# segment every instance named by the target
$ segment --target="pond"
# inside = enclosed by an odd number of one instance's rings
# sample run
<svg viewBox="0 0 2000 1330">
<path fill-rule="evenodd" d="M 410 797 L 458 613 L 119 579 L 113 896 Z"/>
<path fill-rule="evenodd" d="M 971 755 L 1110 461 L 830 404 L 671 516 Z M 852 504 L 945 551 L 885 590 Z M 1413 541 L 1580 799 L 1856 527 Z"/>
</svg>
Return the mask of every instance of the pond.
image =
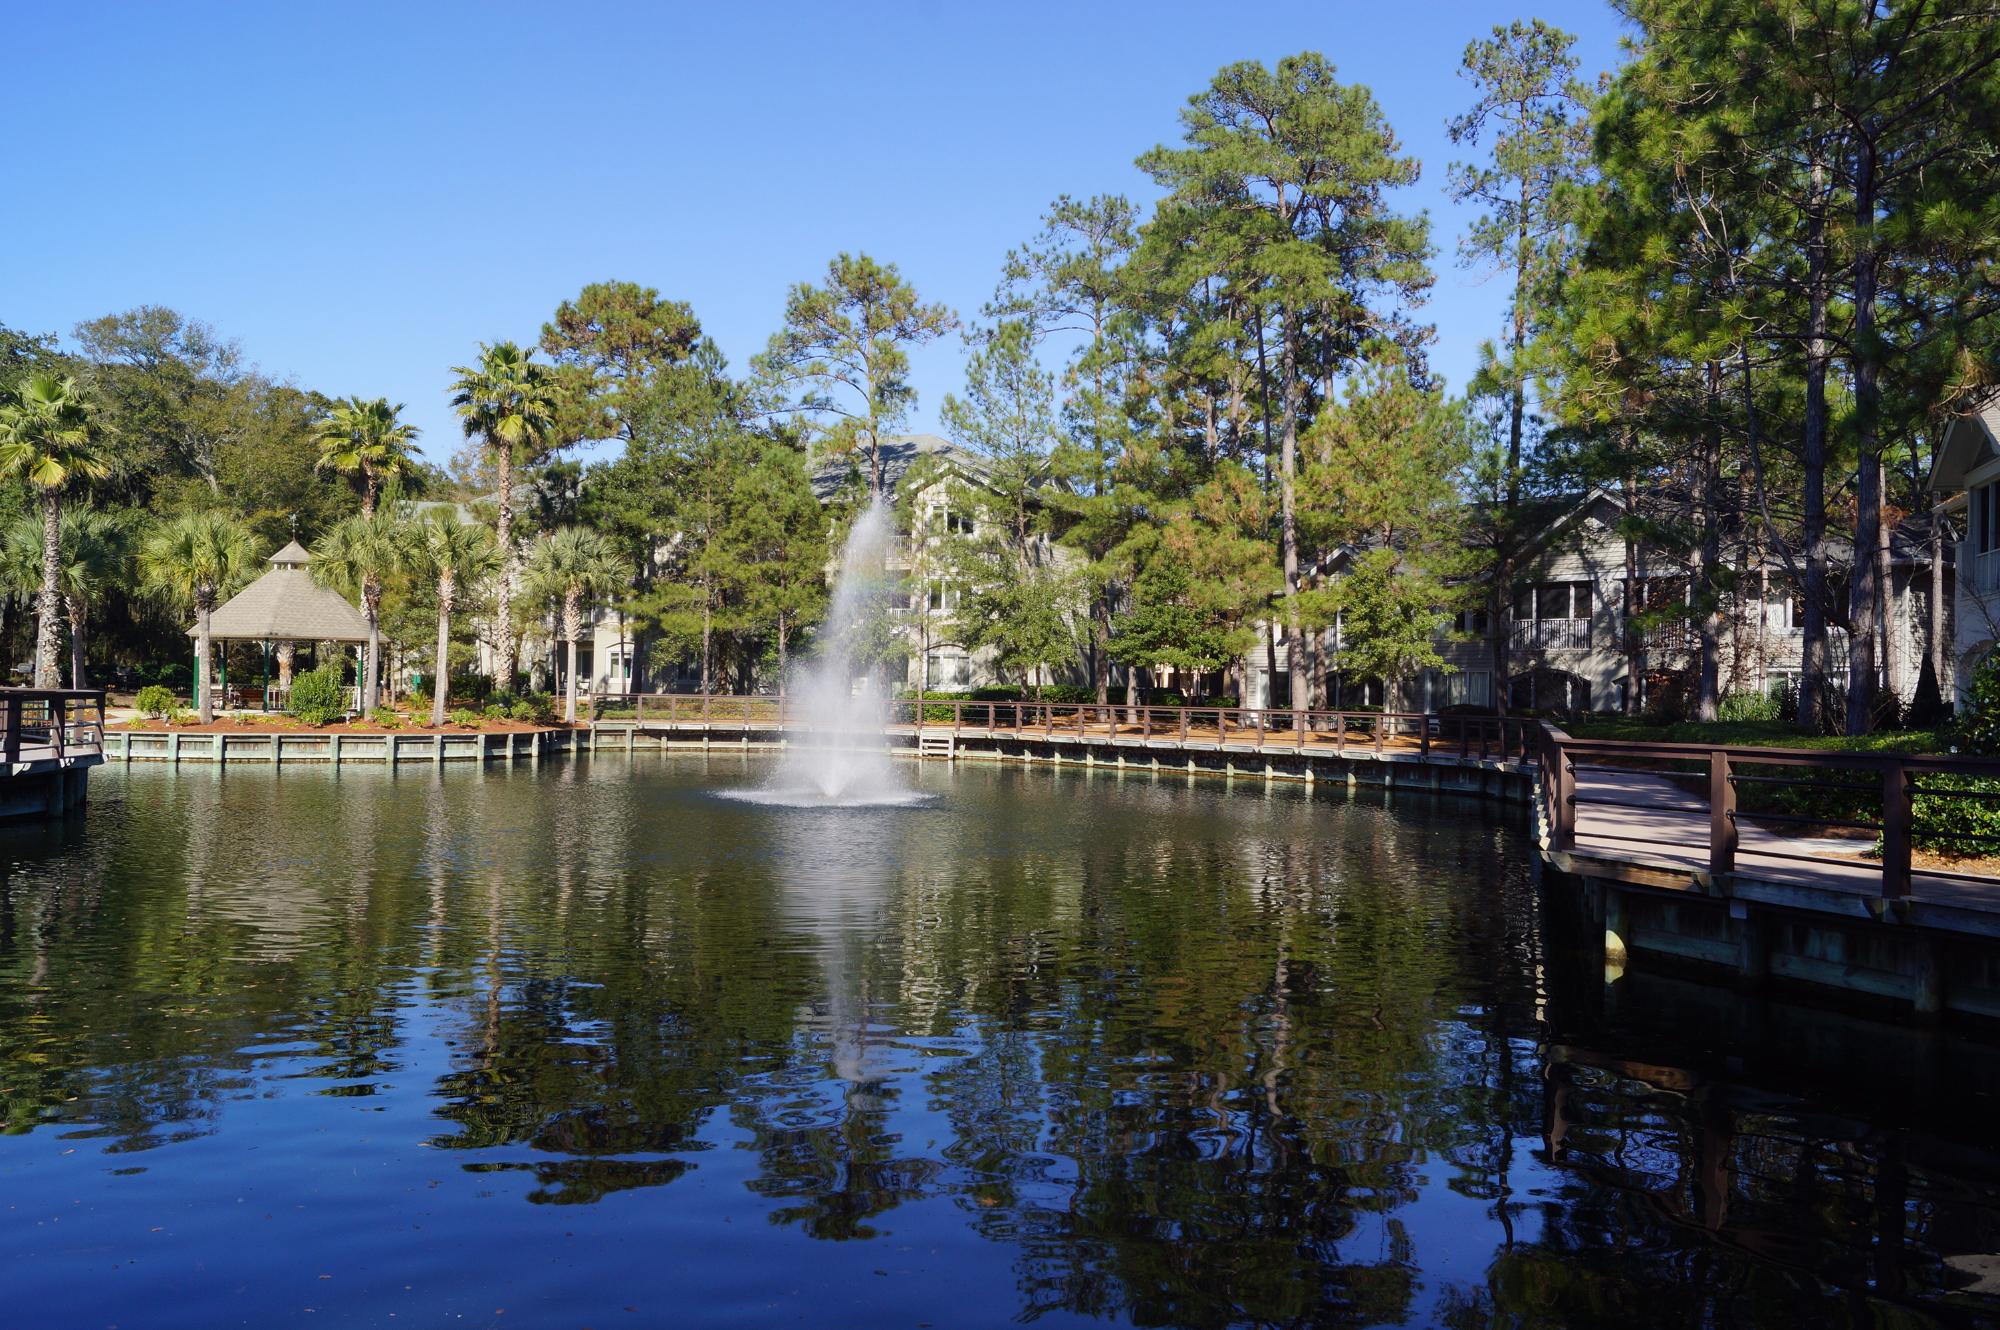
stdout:
<svg viewBox="0 0 2000 1330">
<path fill-rule="evenodd" d="M 8 1323 L 26 1326 L 627 1325 L 1846 1325 L 1977 1324 L 1999 1310 L 2000 1147 L 1992 1132 L 2000 1063 L 1989 1043 L 1668 979 L 1581 973 L 1539 898 L 1526 830 L 1496 805 L 1207 779 L 934 764 L 909 769 L 927 801 L 891 809 L 803 810 L 724 798 L 769 774 L 755 759 L 609 754 L 513 770 L 100 770 L 84 820 L 0 833 L 0 1255 Z"/>
</svg>

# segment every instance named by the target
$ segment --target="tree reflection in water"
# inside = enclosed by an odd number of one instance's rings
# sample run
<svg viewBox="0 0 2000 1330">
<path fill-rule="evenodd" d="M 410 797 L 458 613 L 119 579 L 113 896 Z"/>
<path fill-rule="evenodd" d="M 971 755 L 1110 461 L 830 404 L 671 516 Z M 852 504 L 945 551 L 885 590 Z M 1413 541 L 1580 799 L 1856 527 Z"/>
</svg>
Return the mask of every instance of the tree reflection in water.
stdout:
<svg viewBox="0 0 2000 1330">
<path fill-rule="evenodd" d="M 538 1231 L 488 1210 L 439 1221 L 407 1197 L 498 1196 L 561 1204 L 566 1234 L 598 1214 L 710 1234 L 729 1224 L 731 1248 L 765 1269 L 803 1260 L 793 1241 L 841 1240 L 833 1276 L 870 1276 L 897 1251 L 949 1251 L 926 1275 L 926 1312 L 952 1308 L 954 1281 L 996 1262 L 1013 1301 L 986 1319 L 1102 1317 L 1175 1325 L 1893 1324 L 1976 1321 L 1997 1305 L 1968 1287 L 2000 1244 L 2000 1158 L 1989 1135 L 2000 1061 L 1990 1046 L 1631 973 L 1614 988 L 1567 967 L 1527 869 L 1525 838 L 1482 806 L 1113 775 L 925 768 L 937 805 L 880 811 L 771 809 L 713 797 L 715 786 L 757 780 L 756 766 L 600 758 L 527 776 L 108 778 L 80 828 L 12 834 L 0 887 L 0 1161 L 21 1214 L 69 1194 L 31 1168 L 59 1138 L 194 1197 L 207 1185 L 181 1152 L 282 1135 L 306 1170 L 376 1169 L 340 1239 L 351 1254 L 383 1260 L 404 1217 L 500 1249 Z M 633 1277 L 632 1254 L 605 1243 L 561 1256 L 587 1288 Z M 76 1261 L 0 1224 L 0 1256 L 34 1257 L 52 1282 Z M 689 1315 L 723 1308 L 722 1266 L 677 1285 Z M 93 1205 L 116 1251 L 120 1203 L 108 1192 Z M 333 1113 L 381 1110 L 367 1132 Z"/>
</svg>

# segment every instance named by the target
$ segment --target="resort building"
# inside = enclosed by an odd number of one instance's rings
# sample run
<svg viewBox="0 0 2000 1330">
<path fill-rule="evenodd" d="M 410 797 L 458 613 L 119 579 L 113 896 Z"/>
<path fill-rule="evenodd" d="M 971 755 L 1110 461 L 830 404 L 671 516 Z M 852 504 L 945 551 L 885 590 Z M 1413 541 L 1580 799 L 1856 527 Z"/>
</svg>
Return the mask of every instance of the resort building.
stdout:
<svg viewBox="0 0 2000 1330">
<path fill-rule="evenodd" d="M 1957 576 L 1951 656 L 1960 695 L 1969 689 L 1973 672 L 1992 652 L 2000 635 L 2000 396 L 1994 396 L 1979 409 L 1954 419 L 1946 430 L 1930 476 L 1930 489 L 1946 497 L 1937 508 L 1964 533 L 1957 549 Z"/>
<path fill-rule="evenodd" d="M 1602 488 L 1551 505 L 1549 519 L 1513 579 L 1504 680 L 1493 618 L 1486 610 L 1465 611 L 1437 646 L 1447 668 L 1424 670 L 1407 679 L 1391 708 L 1494 707 L 1503 686 L 1510 709 L 1616 712 L 1626 710 L 1635 688 L 1640 707 L 1660 699 L 1662 690 L 1687 687 L 1700 648 L 1692 618 L 1675 616 L 1673 606 L 1687 604 L 1695 579 L 1685 556 L 1638 542 L 1631 550 L 1620 528 L 1627 506 L 1617 491 Z M 1782 558 L 1758 541 L 1737 540 L 1729 556 L 1738 589 L 1724 600 L 1718 654 L 1721 695 L 1797 687 L 1803 653 L 1802 601 Z M 1907 520 L 1892 534 L 1889 636 L 1878 653 L 1881 684 L 1906 703 L 1914 694 L 1931 631 L 1930 592 L 1933 564 L 1927 518 Z M 1318 654 L 1328 667 L 1324 705 L 1333 709 L 1383 706 L 1382 681 L 1348 676 L 1340 668 L 1345 628 L 1339 622 L 1322 634 Z M 1282 634 L 1242 662 L 1248 704 L 1284 706 L 1289 656 Z M 1839 685 L 1849 665 L 1846 630 L 1828 626 L 1828 674 Z M 1830 540 L 1840 581 L 1852 556 L 1848 545 Z M 1942 573 L 1948 606 L 1953 571 L 1948 547 Z M 1341 576 L 1347 553 L 1329 562 L 1322 575 Z M 1628 640 L 1627 617 L 1650 624 Z"/>
</svg>

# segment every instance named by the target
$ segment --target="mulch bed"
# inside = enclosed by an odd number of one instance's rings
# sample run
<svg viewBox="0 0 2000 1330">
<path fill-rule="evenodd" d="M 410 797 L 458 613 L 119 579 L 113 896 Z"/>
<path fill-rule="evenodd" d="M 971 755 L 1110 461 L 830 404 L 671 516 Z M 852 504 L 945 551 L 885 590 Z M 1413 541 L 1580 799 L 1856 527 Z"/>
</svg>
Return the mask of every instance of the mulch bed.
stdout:
<svg viewBox="0 0 2000 1330">
<path fill-rule="evenodd" d="M 312 727 L 287 718 L 256 717 L 242 720 L 221 716 L 209 723 L 166 724 L 145 719 L 113 723 L 115 728 L 159 732 L 254 734 L 280 733 L 291 734 L 425 734 L 518 733 L 588 727 L 580 723 L 572 728 L 559 720 L 544 724 L 527 721 L 481 720 L 470 727 L 449 723 L 435 729 L 426 724 L 411 723 L 392 729 L 367 720 Z"/>
</svg>

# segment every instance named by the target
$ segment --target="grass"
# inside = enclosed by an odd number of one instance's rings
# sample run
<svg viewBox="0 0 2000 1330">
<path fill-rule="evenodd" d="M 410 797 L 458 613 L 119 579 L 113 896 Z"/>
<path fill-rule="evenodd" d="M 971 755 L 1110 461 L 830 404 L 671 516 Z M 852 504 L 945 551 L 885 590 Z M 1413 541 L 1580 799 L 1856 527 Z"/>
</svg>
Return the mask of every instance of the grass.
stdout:
<svg viewBox="0 0 2000 1330">
<path fill-rule="evenodd" d="M 1949 752 L 1949 740 L 1942 730 L 1882 732 L 1861 736 L 1829 736 L 1804 733 L 1782 722 L 1754 721 L 1683 722 L 1666 724 L 1622 717 L 1606 717 L 1563 722 L 1561 727 L 1575 738 L 1751 747 L 1778 747 L 1873 753 L 1935 754 Z"/>
</svg>

